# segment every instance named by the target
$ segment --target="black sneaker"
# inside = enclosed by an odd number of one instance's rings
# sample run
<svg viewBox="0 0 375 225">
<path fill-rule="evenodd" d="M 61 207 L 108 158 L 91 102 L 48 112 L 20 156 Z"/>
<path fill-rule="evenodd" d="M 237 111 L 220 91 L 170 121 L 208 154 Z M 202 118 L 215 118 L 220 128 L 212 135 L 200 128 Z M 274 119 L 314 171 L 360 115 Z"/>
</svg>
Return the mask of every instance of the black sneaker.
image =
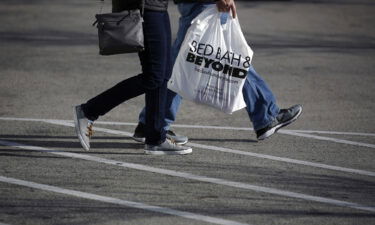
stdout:
<svg viewBox="0 0 375 225">
<path fill-rule="evenodd" d="M 166 136 L 167 138 L 178 145 L 183 145 L 187 143 L 188 141 L 188 137 L 181 135 L 179 135 L 170 130 L 168 130 Z M 145 125 L 139 122 L 136 128 L 132 137 L 135 141 L 143 143 L 145 143 L 145 132 L 144 134 Z"/>
<path fill-rule="evenodd" d="M 145 125 L 141 123 L 138 123 L 137 127 L 136 128 L 132 137 L 135 141 L 143 143 L 145 143 L 145 135 L 144 133 Z"/>
<path fill-rule="evenodd" d="M 256 131 L 258 141 L 259 140 L 264 140 L 264 139 L 269 137 L 276 132 L 281 128 L 286 126 L 293 122 L 299 117 L 302 112 L 302 106 L 300 105 L 295 105 L 287 109 L 281 109 L 279 113 L 271 124 L 264 128 Z"/>
</svg>

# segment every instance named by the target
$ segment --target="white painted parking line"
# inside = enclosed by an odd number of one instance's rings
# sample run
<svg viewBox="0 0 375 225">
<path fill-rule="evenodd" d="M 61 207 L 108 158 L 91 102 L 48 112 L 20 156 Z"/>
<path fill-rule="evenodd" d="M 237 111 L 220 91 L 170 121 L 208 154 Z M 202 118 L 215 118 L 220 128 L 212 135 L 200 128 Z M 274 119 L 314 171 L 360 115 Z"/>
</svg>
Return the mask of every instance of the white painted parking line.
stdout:
<svg viewBox="0 0 375 225">
<path fill-rule="evenodd" d="M 313 139 L 320 140 L 329 141 L 338 143 L 352 145 L 361 147 L 374 148 L 375 148 L 375 144 L 371 144 L 360 142 L 351 141 L 342 139 L 327 137 L 320 136 L 309 134 L 294 132 L 282 130 L 280 130 L 279 133 L 287 134 L 296 136 L 300 137 L 304 137 Z"/>
<path fill-rule="evenodd" d="M 318 140 L 327 141 L 343 144 L 358 146 L 360 147 L 375 148 L 375 145 L 367 143 L 351 141 L 342 139 L 312 135 L 310 133 L 337 135 L 345 135 L 366 136 L 375 137 L 375 133 L 364 133 L 348 132 L 326 131 L 299 130 L 292 130 L 285 129 L 278 131 L 278 133 L 295 136 L 314 139 Z M 0 120 L 13 121 L 24 121 L 43 122 L 64 125 L 62 124 L 72 123 L 71 120 L 44 119 L 24 118 L 4 117 L 0 117 Z M 236 127 L 214 126 L 187 125 L 180 125 L 176 124 L 172 127 L 191 128 L 211 129 L 226 130 L 238 130 L 253 131 L 253 128 Z M 96 121 L 95 124 L 116 125 L 129 125 L 134 126 L 138 124 L 136 123 L 116 122 L 104 121 Z"/>
<path fill-rule="evenodd" d="M 49 185 L 41 184 L 33 182 L 12 178 L 0 176 L 0 182 L 18 185 L 56 193 L 68 195 L 80 198 L 98 201 L 108 203 L 139 209 L 170 215 L 181 217 L 189 219 L 211 223 L 215 224 L 228 225 L 245 225 L 245 223 L 241 223 L 234 221 L 202 215 L 188 212 L 184 211 L 175 210 L 170 208 L 161 207 L 157 206 L 149 205 L 143 203 L 131 201 L 99 195 L 90 193 L 73 190 Z"/>
<path fill-rule="evenodd" d="M 310 201 L 329 204 L 338 206 L 343 207 L 347 207 L 360 210 L 366 211 L 375 212 L 375 207 L 372 207 L 350 202 L 344 201 L 328 198 L 310 195 L 287 191 L 244 183 L 231 181 L 218 178 L 213 178 L 204 176 L 196 175 L 189 173 L 147 166 L 145 165 L 126 162 L 122 161 L 112 160 L 94 156 L 82 154 L 60 151 L 45 148 L 36 146 L 31 146 L 25 145 L 18 143 L 0 140 L 0 144 L 2 145 L 14 147 L 26 150 L 45 152 L 66 157 L 74 158 L 96 162 L 133 169 L 155 173 L 166 175 L 209 183 L 222 185 L 237 188 L 270 194 L 273 194 L 285 197 L 295 198 Z"/>
<path fill-rule="evenodd" d="M 355 132 L 345 132 L 333 131 L 329 131 L 311 130 L 295 130 L 283 129 L 280 131 L 287 131 L 300 133 L 321 134 L 336 135 L 340 135 L 357 136 L 362 136 L 375 137 L 375 133 L 371 133 Z"/>
<path fill-rule="evenodd" d="M 320 136 L 308 134 L 309 133 L 315 133 L 311 131 L 302 131 L 302 133 L 299 133 L 298 130 L 294 131 L 288 130 L 279 130 L 278 133 L 301 137 L 309 138 L 318 140 L 329 141 L 337 143 L 352 145 L 361 147 L 374 148 L 375 148 L 375 145 L 361 142 L 350 141 L 342 139 L 327 137 Z M 227 129 L 228 130 L 234 130 L 234 128 L 232 127 L 225 127 L 203 126 L 192 126 L 184 125 L 185 128 L 197 128 L 216 129 L 223 130 Z M 45 121 L 43 122 L 59 124 L 64 125 L 62 124 L 72 123 L 70 122 L 55 120 L 48 120 L 50 121 Z M 235 130 L 252 130 L 254 129 L 248 128 L 238 128 Z M 114 124 L 112 123 L 105 122 L 103 123 L 97 123 L 100 124 Z M 325 134 L 333 134 L 333 132 L 325 132 Z M 373 134 L 369 133 L 371 134 L 366 134 L 366 136 L 372 136 Z M 357 133 L 357 135 L 360 135 L 364 133 L 362 133 Z M 173 126 L 178 127 L 178 124 Z M 317 133 L 321 133 L 319 132 L 314 132 Z M 335 132 L 336 134 L 339 132 Z M 342 131 L 341 134 L 343 134 Z"/>
<path fill-rule="evenodd" d="M 290 163 L 319 168 L 323 169 L 327 169 L 336 171 L 345 172 L 363 175 L 371 176 L 375 176 L 375 172 L 363 170 L 349 168 L 324 164 L 320 163 L 311 162 L 307 161 L 275 156 L 244 151 L 227 148 L 213 146 L 194 143 L 189 142 L 187 145 L 198 148 L 209 150 L 219 151 L 228 153 L 244 155 L 259 158 Z M 73 127 L 72 121 L 68 120 L 63 120 L 41 119 L 31 119 L 31 121 L 43 122 L 58 125 Z M 123 135 L 131 137 L 133 134 L 129 132 L 122 131 L 110 129 L 95 127 L 95 130 L 118 135 Z M 22 121 L 30 121 L 30 119 L 24 118 L 8 118 L 0 117 L 0 119 L 12 120 L 15 119 Z"/>
<path fill-rule="evenodd" d="M 193 143 L 190 142 L 186 145 L 193 147 L 209 150 L 224 152 L 229 153 L 249 156 L 259 158 L 277 161 L 296 164 L 306 166 L 314 167 L 324 169 L 334 170 L 336 171 L 353 173 L 363 175 L 371 176 L 375 176 L 375 172 L 368 171 L 355 169 L 336 166 L 329 165 L 320 163 L 316 163 L 312 162 L 281 157 L 244 151 L 221 147 L 212 146 L 208 145 Z M 131 137 L 133 134 L 129 132 L 103 128 L 99 127 L 95 127 L 94 130 L 108 133 L 118 135 L 122 135 Z M 74 127 L 74 124 L 69 122 L 48 120 L 50 121 L 44 121 L 47 123 L 72 127 Z"/>
<path fill-rule="evenodd" d="M 295 164 L 306 166 L 314 167 L 323 169 L 327 169 L 336 171 L 345 172 L 363 175 L 370 176 L 375 176 L 375 172 L 363 170 L 349 168 L 336 166 L 325 164 L 293 159 L 289 158 L 269 155 L 237 150 L 233 149 L 213 146 L 194 143 L 189 142 L 190 143 L 186 144 L 192 147 L 201 148 L 207 150 L 211 150 L 229 153 L 249 156 L 259 158 L 277 161 Z M 95 127 L 94 130 L 104 132 L 111 134 L 120 135 L 131 137 L 133 134 L 129 132 L 122 131 L 110 129 Z M 43 122 L 51 124 L 67 126 L 74 127 L 72 121 L 66 120 L 54 120 L 50 119 L 46 120 L 39 120 L 38 118 L 37 122 Z M 30 121 L 27 119 L 21 119 L 21 121 Z"/>
<path fill-rule="evenodd" d="M 204 149 L 230 153 L 249 156 L 254 157 L 271 160 L 283 162 L 296 164 L 324 169 L 334 170 L 335 171 L 353 173 L 363 175 L 371 176 L 375 176 L 375 172 L 368 171 L 349 168 L 330 165 L 319 163 L 312 162 L 301 160 L 292 159 L 290 158 L 280 157 L 269 155 L 250 152 L 237 150 L 228 148 L 207 145 L 192 143 L 188 143 L 189 146 Z"/>
<path fill-rule="evenodd" d="M 364 136 L 375 137 L 375 133 L 352 132 L 327 131 L 313 130 L 297 130 L 283 129 L 280 131 L 287 131 L 301 133 L 314 133 L 318 134 L 341 135 Z M 182 124 L 171 124 L 172 127 L 184 128 L 199 129 L 206 129 L 229 130 L 234 130 L 253 131 L 253 128 L 245 127 L 240 127 L 218 126 L 190 125 Z M 70 120 L 47 119 L 25 118 L 3 117 L 0 117 L 0 120 L 9 121 L 42 122 L 57 121 L 71 123 L 74 121 Z M 103 121 L 95 121 L 95 124 L 112 125 L 137 126 L 137 123 L 123 122 Z"/>
<path fill-rule="evenodd" d="M 9 224 L 1 223 L 0 221 L 0 225 L 11 225 Z"/>
</svg>

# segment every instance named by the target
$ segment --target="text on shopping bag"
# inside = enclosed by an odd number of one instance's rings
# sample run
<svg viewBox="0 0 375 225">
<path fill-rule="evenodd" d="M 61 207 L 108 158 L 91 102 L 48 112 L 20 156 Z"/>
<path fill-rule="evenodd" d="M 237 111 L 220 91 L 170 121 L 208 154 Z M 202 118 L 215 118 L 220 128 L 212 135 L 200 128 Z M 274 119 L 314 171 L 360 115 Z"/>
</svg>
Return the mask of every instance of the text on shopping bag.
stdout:
<svg viewBox="0 0 375 225">
<path fill-rule="evenodd" d="M 206 69 L 211 67 L 214 71 L 221 72 L 226 75 L 236 77 L 241 79 L 245 78 L 247 74 L 247 70 L 250 66 L 251 60 L 251 56 L 244 56 L 244 57 L 240 54 L 238 55 L 233 52 L 228 51 L 222 52 L 222 48 L 217 47 L 216 52 L 212 45 L 203 43 L 199 43 L 193 40 L 190 45 L 190 49 L 186 57 L 186 61 L 201 66 L 203 65 Z"/>
</svg>

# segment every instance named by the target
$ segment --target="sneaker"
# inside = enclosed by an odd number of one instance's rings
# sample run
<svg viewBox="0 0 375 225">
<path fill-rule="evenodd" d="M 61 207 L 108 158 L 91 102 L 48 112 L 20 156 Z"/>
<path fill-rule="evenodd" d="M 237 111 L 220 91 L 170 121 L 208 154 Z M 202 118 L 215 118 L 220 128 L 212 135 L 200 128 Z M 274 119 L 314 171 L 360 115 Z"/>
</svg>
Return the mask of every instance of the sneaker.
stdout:
<svg viewBox="0 0 375 225">
<path fill-rule="evenodd" d="M 264 128 L 256 131 L 258 141 L 259 140 L 264 140 L 264 139 L 269 137 L 276 132 L 281 128 L 286 126 L 293 122 L 299 117 L 302 112 L 302 106 L 300 105 L 295 105 L 287 109 L 281 109 L 279 113 L 271 124 Z"/>
<path fill-rule="evenodd" d="M 168 130 L 166 134 L 167 139 L 168 139 L 177 144 L 178 145 L 183 145 L 187 143 L 188 141 L 188 137 L 181 135 L 179 135 L 170 130 Z M 145 132 L 144 134 L 145 125 L 139 122 L 136 128 L 132 137 L 135 141 L 143 143 L 145 143 Z"/>
<path fill-rule="evenodd" d="M 166 139 L 162 144 L 158 145 L 150 145 L 146 144 L 145 147 L 145 154 L 156 155 L 183 155 L 192 153 L 192 148 L 186 146 L 182 146 L 178 145 L 172 141 L 168 139 Z"/>
<path fill-rule="evenodd" d="M 74 112 L 74 118 L 75 130 L 78 137 L 83 148 L 87 151 L 89 151 L 90 147 L 90 139 L 93 133 L 93 121 L 92 121 L 85 117 L 84 113 L 81 106 L 79 105 L 80 106 L 75 106 L 73 110 Z"/>
<path fill-rule="evenodd" d="M 145 135 L 144 133 L 145 125 L 141 123 L 138 123 L 137 127 L 136 128 L 132 137 L 135 141 L 143 143 L 145 143 Z"/>
<path fill-rule="evenodd" d="M 175 133 L 171 130 L 168 130 L 166 134 L 166 138 L 174 142 L 179 145 L 183 145 L 187 143 L 188 142 L 188 138 L 187 136 L 179 135 Z"/>
</svg>

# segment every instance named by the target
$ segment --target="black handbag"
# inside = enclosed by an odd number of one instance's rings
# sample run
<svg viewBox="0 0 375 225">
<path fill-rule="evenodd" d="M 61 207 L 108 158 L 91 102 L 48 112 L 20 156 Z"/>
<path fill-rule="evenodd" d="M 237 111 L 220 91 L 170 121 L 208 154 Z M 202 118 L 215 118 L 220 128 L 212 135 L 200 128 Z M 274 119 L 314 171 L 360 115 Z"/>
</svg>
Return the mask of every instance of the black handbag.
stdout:
<svg viewBox="0 0 375 225">
<path fill-rule="evenodd" d="M 98 30 L 99 46 L 99 50 L 100 55 L 110 55 L 128 53 L 132 53 L 144 50 L 143 21 L 143 16 L 144 4 L 142 4 L 142 13 L 139 9 L 131 10 L 127 10 L 120 12 L 101 14 L 96 14 L 96 20 L 93 25 L 97 25 Z"/>
</svg>

